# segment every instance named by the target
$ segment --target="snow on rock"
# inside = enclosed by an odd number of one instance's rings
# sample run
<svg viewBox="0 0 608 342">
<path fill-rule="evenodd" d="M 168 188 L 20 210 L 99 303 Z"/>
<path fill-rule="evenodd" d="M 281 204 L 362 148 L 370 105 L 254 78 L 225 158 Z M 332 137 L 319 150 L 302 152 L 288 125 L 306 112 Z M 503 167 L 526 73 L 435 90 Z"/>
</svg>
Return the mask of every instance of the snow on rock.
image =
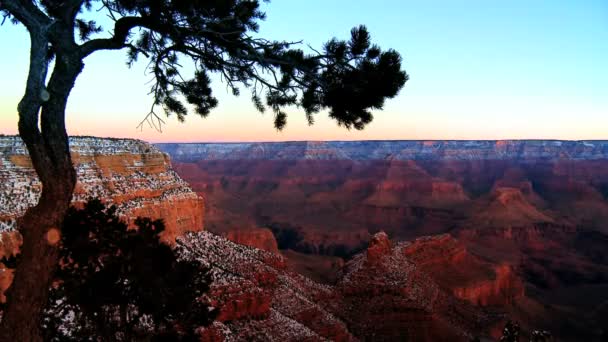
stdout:
<svg viewBox="0 0 608 342">
<path fill-rule="evenodd" d="M 152 145 L 142 141 L 129 139 L 113 139 L 89 137 L 71 137 L 70 144 L 72 158 L 78 177 L 72 201 L 76 205 L 80 205 L 90 198 L 101 198 L 107 205 L 115 204 L 118 208 L 118 213 L 131 222 L 136 216 L 148 216 L 164 219 L 167 226 L 167 242 L 186 230 L 202 230 L 203 200 L 191 190 L 188 184 L 177 175 L 171 167 L 169 157 Z M 37 203 L 42 187 L 36 175 L 23 142 L 16 136 L 0 136 L 0 232 L 14 230 L 17 218 L 25 213 L 26 209 Z"/>
<path fill-rule="evenodd" d="M 88 137 L 71 137 L 70 144 L 72 158 L 77 174 L 77 182 L 72 200 L 73 205 L 80 206 L 90 198 L 98 198 L 110 205 L 116 205 L 120 215 L 131 224 L 139 216 L 164 219 L 166 227 L 161 239 L 172 244 L 176 237 L 188 231 L 198 231 L 203 229 L 203 201 L 171 168 L 169 157 L 153 146 L 145 142 L 131 139 L 112 139 Z M 42 187 L 33 168 L 26 149 L 21 139 L 16 136 L 0 136 L 0 258 L 17 254 L 21 243 L 21 237 L 17 228 L 17 219 L 24 214 L 27 209 L 37 203 Z M 6 288 L 11 281 L 9 272 L 0 272 L 0 290 Z"/>
<path fill-rule="evenodd" d="M 189 233 L 177 239 L 177 248 L 181 258 L 198 261 L 203 264 L 210 267 L 213 281 L 208 296 L 211 305 L 218 308 L 219 312 L 217 320 L 231 332 L 222 332 L 226 340 L 251 341 L 322 341 L 326 339 L 337 341 L 352 341 L 357 340 L 349 333 L 345 323 L 325 309 L 319 299 L 332 297 L 331 289 L 287 270 L 284 258 L 273 253 L 234 243 L 204 230 L 198 233 Z M 208 332 L 212 337 L 217 334 Z"/>
<path fill-rule="evenodd" d="M 393 245 L 384 233 L 377 234 L 370 245 L 370 250 L 381 245 L 383 253 L 361 252 L 346 264 L 343 275 L 336 285 L 322 285 L 288 270 L 282 257 L 272 253 L 234 243 L 212 233 L 204 231 L 196 233 L 189 233 L 177 239 L 176 247 L 180 258 L 197 261 L 210 268 L 213 281 L 206 300 L 219 310 L 218 322 L 211 327 L 204 329 L 203 341 L 307 341 L 401 340 L 429 341 L 442 340 L 467 341 L 486 318 L 481 311 L 464 301 L 458 299 L 435 283 L 434 279 L 423 271 L 407 257 L 406 249 L 411 243 L 400 243 Z"/>
</svg>

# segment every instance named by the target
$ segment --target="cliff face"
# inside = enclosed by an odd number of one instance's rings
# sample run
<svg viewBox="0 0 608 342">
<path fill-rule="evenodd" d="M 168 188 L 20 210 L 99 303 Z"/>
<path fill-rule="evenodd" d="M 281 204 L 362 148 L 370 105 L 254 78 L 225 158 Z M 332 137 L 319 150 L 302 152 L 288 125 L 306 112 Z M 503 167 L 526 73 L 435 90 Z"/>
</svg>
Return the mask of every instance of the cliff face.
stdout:
<svg viewBox="0 0 608 342">
<path fill-rule="evenodd" d="M 224 235 L 227 239 L 236 243 L 256 248 L 278 254 L 279 252 L 277 242 L 271 230 L 267 228 L 257 228 L 254 227 L 246 229 L 232 229 Z"/>
<path fill-rule="evenodd" d="M 167 227 L 162 239 L 170 243 L 185 232 L 203 230 L 203 199 L 193 192 L 187 183 L 180 178 L 171 167 L 169 157 L 150 144 L 141 141 L 124 139 L 109 139 L 86 137 L 74 137 L 69 140 L 73 162 L 77 172 L 77 182 L 72 202 L 78 206 L 91 197 L 99 198 L 106 203 L 117 205 L 120 216 L 132 223 L 137 216 L 145 216 L 164 219 Z M 15 226 L 16 219 L 37 202 L 41 189 L 41 185 L 36 175 L 24 145 L 17 136 L 0 136 L 0 255 L 9 255 L 14 253 L 21 242 Z"/>
</svg>

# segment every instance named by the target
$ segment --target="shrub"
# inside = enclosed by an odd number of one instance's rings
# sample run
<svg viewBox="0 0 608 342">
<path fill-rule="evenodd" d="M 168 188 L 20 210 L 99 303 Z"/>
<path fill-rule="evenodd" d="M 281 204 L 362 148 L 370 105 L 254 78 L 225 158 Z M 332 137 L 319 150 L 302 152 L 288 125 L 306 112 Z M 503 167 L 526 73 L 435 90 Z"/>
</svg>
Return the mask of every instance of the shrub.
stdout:
<svg viewBox="0 0 608 342">
<path fill-rule="evenodd" d="M 163 221 L 139 217 L 135 222 L 137 229 L 128 229 L 127 224 L 118 217 L 115 206 L 107 208 L 98 200 L 91 200 L 81 209 L 70 208 L 63 224 L 59 258 L 60 262 L 56 275 L 56 279 L 42 323 L 48 341 L 85 341 L 110 340 L 117 341 L 150 340 L 195 340 L 197 328 L 210 324 L 215 314 L 201 298 L 209 288 L 210 279 L 207 270 L 197 263 L 178 260 L 170 247 L 160 242 L 159 235 L 165 228 Z"/>
</svg>

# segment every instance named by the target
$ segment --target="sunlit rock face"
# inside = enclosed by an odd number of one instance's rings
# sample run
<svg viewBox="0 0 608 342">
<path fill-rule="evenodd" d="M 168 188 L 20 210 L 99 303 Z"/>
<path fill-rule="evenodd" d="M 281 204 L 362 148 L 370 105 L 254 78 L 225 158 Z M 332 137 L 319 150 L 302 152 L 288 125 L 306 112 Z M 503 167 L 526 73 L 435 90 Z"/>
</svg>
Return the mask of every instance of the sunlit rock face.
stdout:
<svg viewBox="0 0 608 342">
<path fill-rule="evenodd" d="M 196 231 L 203 229 L 202 214 L 204 208 L 202 198 L 194 193 L 187 184 L 172 169 L 169 157 L 152 145 L 138 140 L 122 139 L 109 139 L 89 137 L 74 137 L 69 140 L 73 163 L 77 172 L 77 182 L 72 201 L 75 206 L 80 205 L 90 198 L 98 198 L 108 205 L 116 205 L 119 214 L 131 223 L 138 216 L 144 216 L 164 219 L 167 227 L 163 237 L 165 241 L 171 241 L 184 232 L 192 230 Z M 18 137 L 3 135 L 0 139 L 0 221 L 5 232 L 15 229 L 15 219 L 37 202 L 41 189 L 41 184 L 38 180 L 24 145 Z"/>
<path fill-rule="evenodd" d="M 109 205 L 117 205 L 119 215 L 131 224 L 139 216 L 164 219 L 167 229 L 162 236 L 164 242 L 173 243 L 176 237 L 188 231 L 198 231 L 203 229 L 204 202 L 172 169 L 169 157 L 150 144 L 138 140 L 83 137 L 74 137 L 70 139 L 72 159 L 77 172 L 77 182 L 72 202 L 75 206 L 81 206 L 90 197 L 98 198 Z M 13 136 L 0 136 L 0 257 L 15 255 L 19 250 L 21 239 L 16 226 L 16 219 L 37 202 L 42 188 L 33 168 L 26 149 L 20 138 Z M 0 279 L 6 279 L 7 272 L 0 274 Z M 4 288 L 6 281 L 0 281 L 0 289 Z"/>
</svg>

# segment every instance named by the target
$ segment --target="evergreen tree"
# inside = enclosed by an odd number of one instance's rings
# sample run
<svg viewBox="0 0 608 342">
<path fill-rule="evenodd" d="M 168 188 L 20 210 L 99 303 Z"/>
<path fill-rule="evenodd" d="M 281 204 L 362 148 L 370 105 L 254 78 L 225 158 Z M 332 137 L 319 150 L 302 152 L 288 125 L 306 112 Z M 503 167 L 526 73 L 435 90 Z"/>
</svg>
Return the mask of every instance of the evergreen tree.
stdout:
<svg viewBox="0 0 608 342">
<path fill-rule="evenodd" d="M 199 327 L 209 324 L 215 315 L 201 299 L 208 289 L 210 281 L 206 271 L 197 263 L 178 260 L 170 247 L 160 242 L 159 235 L 164 229 L 163 221 L 138 218 L 135 222 L 137 229 L 128 229 L 127 224 L 116 215 L 116 207 L 107 208 L 98 200 L 90 200 L 81 210 L 70 208 L 65 219 L 59 252 L 60 266 L 56 273 L 56 280 L 43 321 L 46 338 L 52 341 L 96 341 L 100 338 L 109 341 L 125 341 L 158 339 L 162 337 L 172 340 L 187 340 L 196 338 L 195 330 Z"/>
<path fill-rule="evenodd" d="M 236 96 L 244 88 L 249 89 L 254 107 L 261 111 L 270 108 L 275 116 L 275 126 L 280 129 L 286 125 L 285 107 L 295 104 L 303 108 L 309 123 L 313 124 L 315 113 L 327 108 L 330 117 L 347 128 L 362 129 L 373 120 L 372 110 L 381 109 L 386 99 L 395 97 L 409 77 L 402 69 L 400 54 L 393 50 L 384 50 L 371 43 L 369 32 L 362 26 L 353 29 L 349 41 L 332 39 L 321 48 L 309 54 L 297 48 L 293 42 L 269 40 L 256 34 L 260 21 L 265 18 L 257 0 L 192 0 L 188 1 L 154 0 L 0 0 L 0 15 L 12 22 L 24 25 L 30 36 L 29 70 L 25 92 L 17 108 L 19 115 L 19 133 L 26 145 L 34 167 L 43 186 L 38 204 L 27 211 L 17 224 L 23 235 L 23 251 L 12 286 L 7 293 L 8 305 L 0 329 L 0 338 L 24 341 L 39 341 L 41 336 L 38 324 L 39 313 L 46 302 L 53 272 L 57 264 L 58 246 L 49 236 L 56 236 L 69 206 L 76 181 L 76 174 L 71 160 L 65 123 L 65 111 L 71 91 L 84 67 L 85 58 L 100 51 L 126 49 L 129 63 L 147 57 L 154 80 L 152 88 L 153 108 L 145 120 L 156 123 L 162 122 L 154 108 L 159 107 L 183 121 L 188 113 L 185 103 L 191 104 L 196 114 L 205 117 L 218 103 L 212 92 L 210 74 L 219 75 Z M 105 35 L 90 13 L 106 15 L 114 20 L 112 34 Z M 186 75 L 180 65 L 194 63 L 194 75 Z"/>
</svg>

